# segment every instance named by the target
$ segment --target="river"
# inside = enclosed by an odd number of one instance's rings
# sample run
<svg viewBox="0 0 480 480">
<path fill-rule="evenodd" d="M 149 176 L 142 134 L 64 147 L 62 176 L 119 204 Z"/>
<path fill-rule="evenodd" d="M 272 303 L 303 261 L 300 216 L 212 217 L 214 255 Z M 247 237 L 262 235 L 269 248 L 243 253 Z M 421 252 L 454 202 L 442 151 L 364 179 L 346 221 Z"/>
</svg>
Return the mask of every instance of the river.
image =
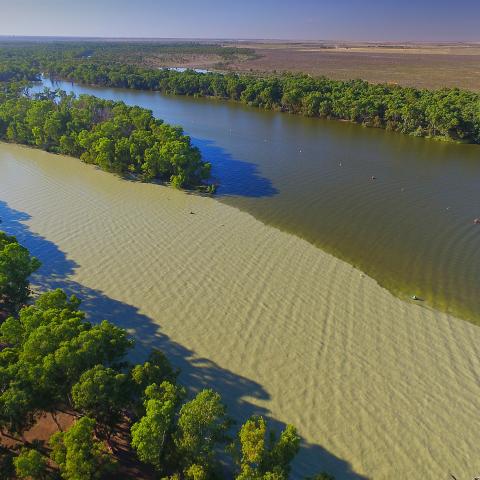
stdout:
<svg viewBox="0 0 480 480">
<path fill-rule="evenodd" d="M 478 433 L 480 346 L 479 327 L 427 307 L 426 302 L 403 301 L 378 285 L 372 278 L 313 245 L 320 245 L 369 268 L 368 258 L 381 267 L 380 256 L 397 266 L 407 291 L 425 295 L 415 278 L 429 265 L 428 284 L 442 290 L 442 299 L 447 289 L 455 298 L 476 300 L 478 230 L 471 222 L 475 209 L 476 147 L 443 144 L 349 125 L 258 111 L 240 105 L 128 91 L 84 89 L 92 93 L 149 106 L 169 122 L 182 124 L 215 168 L 221 186 L 215 198 L 204 197 L 153 184 L 126 181 L 75 159 L 15 145 L 0 144 L 0 216 L 3 230 L 18 237 L 44 264 L 32 279 L 42 289 L 60 287 L 78 295 L 90 319 L 107 319 L 127 329 L 137 340 L 136 356 L 143 358 L 152 346 L 161 348 L 182 372 L 180 380 L 195 390 L 207 386 L 219 390 L 234 418 L 241 422 L 252 414 L 268 415 L 276 427 L 293 422 L 302 437 L 302 448 L 292 470 L 295 480 L 325 469 L 341 479 L 388 478 L 441 478 L 449 472 L 466 479 L 480 471 Z M 384 268 L 375 279 L 387 278 Z M 362 257 L 352 255 L 363 245 Z M 446 277 L 436 278 L 438 268 Z"/>
<path fill-rule="evenodd" d="M 156 116 L 170 123 L 182 125 L 202 152 L 205 159 L 213 164 L 213 175 L 220 181 L 219 200 L 249 212 L 262 221 L 297 235 L 358 267 L 391 291 L 405 299 L 415 295 L 434 307 L 479 322 L 480 315 L 480 226 L 472 224 L 480 214 L 480 146 L 447 143 L 362 127 L 342 122 L 313 119 L 260 110 L 229 102 L 164 95 L 153 92 L 80 86 L 72 83 L 46 81 L 35 89 L 57 88 L 77 94 L 86 93 L 151 109 Z"/>
</svg>

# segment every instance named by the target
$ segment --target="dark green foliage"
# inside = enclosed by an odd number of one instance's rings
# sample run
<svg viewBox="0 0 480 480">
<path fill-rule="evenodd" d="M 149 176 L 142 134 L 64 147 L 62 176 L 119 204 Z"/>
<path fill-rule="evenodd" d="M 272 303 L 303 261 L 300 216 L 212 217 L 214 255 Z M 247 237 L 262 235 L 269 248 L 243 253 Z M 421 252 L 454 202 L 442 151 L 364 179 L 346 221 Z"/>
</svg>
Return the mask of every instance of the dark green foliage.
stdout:
<svg viewBox="0 0 480 480">
<path fill-rule="evenodd" d="M 164 353 L 156 349 L 154 349 L 150 354 L 146 362 L 142 364 L 136 365 L 132 368 L 131 375 L 133 381 L 139 394 L 143 393 L 148 386 L 154 384 L 160 385 L 165 381 L 175 383 L 179 373 L 178 369 L 174 369 L 166 357 Z"/>
<path fill-rule="evenodd" d="M 28 250 L 19 244 L 15 237 L 6 235 L 5 233 L 0 231 L 0 310 L 4 310 L 9 313 L 15 313 L 21 305 L 23 305 L 29 294 L 29 286 L 28 277 L 40 267 L 40 262 L 29 254 Z"/>
<path fill-rule="evenodd" d="M 21 479 L 41 480 L 46 477 L 47 465 L 46 459 L 38 451 L 30 449 L 23 449 L 20 453 L 14 460 L 15 470 L 17 477 Z"/>
<path fill-rule="evenodd" d="M 77 310 L 79 303 L 75 297 L 68 299 L 65 293 L 59 289 L 42 295 L 34 305 L 22 308 L 17 318 L 11 317 L 0 326 L 0 341 L 11 346 L 0 353 L 0 426 L 14 432 L 20 433 L 31 424 L 34 414 L 40 410 L 51 410 L 60 405 L 69 403 L 72 386 L 77 383 L 84 372 L 99 364 L 112 365 L 123 357 L 132 344 L 125 331 L 105 321 L 97 325 L 85 321 L 83 313 Z"/>
<path fill-rule="evenodd" d="M 159 471 L 164 471 L 171 466 L 173 453 L 172 448 L 173 444 L 172 435 L 175 430 L 175 423 L 176 413 L 183 395 L 180 389 L 171 383 L 165 381 L 161 385 L 153 384 L 146 389 L 145 394 L 145 415 L 132 425 L 131 429 L 132 441 L 132 446 L 136 451 L 141 461 L 151 464 Z"/>
<path fill-rule="evenodd" d="M 193 187 L 201 184 L 210 174 L 210 165 L 202 161 L 200 151 L 191 144 L 190 138 L 184 135 L 181 128 L 168 125 L 154 118 L 151 111 L 137 107 L 128 107 L 124 103 L 101 100 L 95 97 L 83 95 L 77 99 L 61 92 L 53 95 L 48 91 L 34 99 L 23 96 L 10 96 L 2 101 L 0 96 L 0 139 L 13 142 L 35 146 L 49 151 L 78 157 L 87 163 L 98 164 L 102 169 L 124 175 L 135 175 L 146 181 L 157 179 L 170 182 L 176 187 Z"/>
<path fill-rule="evenodd" d="M 81 375 L 79 380 L 72 388 L 72 398 L 74 407 L 79 411 L 88 416 L 95 419 L 100 428 L 100 430 L 105 436 L 109 436 L 114 428 L 120 421 L 122 417 L 122 411 L 129 403 L 131 390 L 128 384 L 128 378 L 126 374 L 116 372 L 113 368 L 108 368 L 102 365 L 97 365 Z"/>
<path fill-rule="evenodd" d="M 227 441 L 226 433 L 232 421 L 228 418 L 225 405 L 222 403 L 220 395 L 212 390 L 208 389 L 202 391 L 193 399 L 182 406 L 179 412 L 177 430 L 174 437 L 174 441 L 185 470 L 194 465 L 202 465 L 206 470 L 211 470 L 214 465 L 214 455 L 216 446 Z"/>
<path fill-rule="evenodd" d="M 250 56 L 254 53 L 245 49 L 230 49 L 211 45 L 189 44 L 172 44 L 168 45 L 140 44 L 85 43 L 71 42 L 41 44 L 6 42 L 0 52 L 0 91 L 0 99 L 6 95 L 12 81 L 19 92 L 26 86 L 22 82 L 39 78 L 40 71 L 53 78 L 62 78 L 95 85 L 159 91 L 176 95 L 210 96 L 235 100 L 254 106 L 310 116 L 340 119 L 419 136 L 429 136 L 480 144 L 480 94 L 453 88 L 432 91 L 388 84 L 370 84 L 361 80 L 339 81 L 299 74 L 270 75 L 262 78 L 257 76 L 213 73 L 197 73 L 192 70 L 181 72 L 165 69 L 150 69 L 142 67 L 142 58 L 161 53 L 201 53 L 206 51 L 220 55 L 225 59 L 240 54 Z M 58 148 L 55 130 L 64 120 L 61 115 L 51 115 L 48 119 L 48 127 L 34 133 L 26 131 L 14 121 L 10 133 L 18 139 L 29 137 L 28 142 L 17 140 L 21 143 L 46 144 L 50 148 Z M 111 167 L 112 146 L 106 143 L 98 146 L 104 165 Z M 61 151 L 70 153 L 78 144 L 68 135 L 62 142 Z M 162 177 L 162 168 L 147 164 L 145 174 Z M 176 185 L 183 179 L 178 171 L 173 181 Z M 6 128 L 0 117 L 0 132 Z M 120 162 L 127 169 L 130 162 Z M 22 119 L 20 112 L 15 121 Z"/>
<path fill-rule="evenodd" d="M 13 462 L 13 454 L 4 446 L 0 445 L 0 471 L 2 476 L 0 476 L 1 480 L 9 480 L 14 478 L 15 474 L 15 470 Z"/>
<path fill-rule="evenodd" d="M 50 444 L 52 448 L 52 458 L 60 468 L 62 478 L 66 480 L 91 480 L 104 478 L 106 474 L 111 473 L 115 468 L 115 463 L 112 458 L 107 452 L 103 443 L 95 439 L 94 435 L 95 421 L 87 417 L 83 417 L 77 421 L 67 432 L 58 432 L 53 435 L 50 440 Z"/>
</svg>

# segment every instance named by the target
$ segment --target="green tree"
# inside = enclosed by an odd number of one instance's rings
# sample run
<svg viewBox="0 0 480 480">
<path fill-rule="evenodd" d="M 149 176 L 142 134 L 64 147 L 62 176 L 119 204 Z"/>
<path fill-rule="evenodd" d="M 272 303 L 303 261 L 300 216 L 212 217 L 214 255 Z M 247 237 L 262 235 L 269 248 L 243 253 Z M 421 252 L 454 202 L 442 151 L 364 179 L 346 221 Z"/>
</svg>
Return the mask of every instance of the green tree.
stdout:
<svg viewBox="0 0 480 480">
<path fill-rule="evenodd" d="M 6 235 L 4 232 L 0 232 L 0 308 L 4 308 L 11 313 L 15 313 L 22 304 L 23 306 L 29 295 L 29 284 L 28 277 L 41 266 L 37 258 L 31 256 L 28 250 L 24 247 L 19 245 L 15 237 Z"/>
<path fill-rule="evenodd" d="M 97 365 L 81 375 L 79 381 L 72 387 L 72 396 L 74 407 L 86 415 L 95 419 L 100 431 L 109 438 L 114 428 L 122 418 L 122 412 L 128 404 L 130 399 L 130 389 L 127 381 L 128 378 L 126 374 L 119 373 L 112 369 L 101 365 Z"/>
<path fill-rule="evenodd" d="M 68 297 L 61 289 L 42 294 L 34 304 L 21 309 L 17 317 L 9 317 L 0 327 L 0 342 L 9 344 L 0 353 L 0 428 L 11 433 L 21 433 L 34 423 L 36 413 L 48 411 L 53 414 L 58 405 L 72 400 L 77 409 L 98 419 L 100 432 L 112 429 L 119 420 L 123 410 L 136 406 L 143 396 L 144 408 L 140 419 L 131 426 L 132 446 L 142 461 L 153 465 L 161 475 L 167 475 L 170 480 L 203 480 L 219 477 L 219 448 L 228 440 L 227 432 L 231 424 L 219 394 L 211 390 L 204 390 L 184 404 L 185 389 L 174 384 L 178 373 L 170 364 L 162 352 L 154 350 L 145 364 L 134 366 L 126 375 L 116 369 L 125 368 L 123 360 L 132 343 L 125 331 L 105 321 L 96 325 L 87 322 L 76 297 Z M 253 417 L 242 426 L 233 450 L 239 466 L 236 478 L 240 480 L 286 480 L 290 472 L 290 464 L 298 450 L 300 438 L 293 426 L 287 426 L 278 437 L 267 430 L 266 421 L 260 417 Z M 65 480 L 85 480 L 105 478 L 114 468 L 113 460 L 95 434 L 97 421 L 87 416 L 80 419 L 66 432 L 59 432 L 51 436 L 52 460 L 58 464 L 61 475 Z M 16 460 L 17 476 L 39 478 L 42 474 L 42 456 L 33 451 L 23 451 Z M 13 467 L 9 454 L 0 450 L 1 473 L 8 478 Z M 327 474 L 320 474 L 313 479 L 332 480 Z M 142 393 L 141 389 L 147 382 L 153 382 Z"/>
<path fill-rule="evenodd" d="M 208 476 L 207 472 L 203 466 L 196 464 L 194 464 L 190 466 L 185 470 L 185 478 L 188 480 L 207 480 Z"/>
<path fill-rule="evenodd" d="M 265 445 L 266 423 L 262 417 L 253 417 L 246 422 L 241 428 L 239 434 L 240 450 L 241 448 L 240 474 L 236 477 L 242 480 L 262 478 L 262 465 L 265 455 Z"/>
<path fill-rule="evenodd" d="M 205 389 L 198 393 L 195 398 L 183 405 L 179 414 L 178 429 L 175 435 L 175 443 L 184 468 L 197 464 L 204 466 L 207 470 L 213 466 L 215 448 L 228 440 L 226 433 L 232 422 L 227 415 L 225 406 L 222 402 L 219 394 L 210 389 Z"/>
<path fill-rule="evenodd" d="M 34 399 L 33 391 L 28 384 L 23 386 L 7 380 L 5 389 L 0 396 L 0 430 L 5 430 L 11 433 L 21 434 L 34 423 L 34 415 L 37 410 Z"/>
<path fill-rule="evenodd" d="M 287 479 L 290 471 L 290 464 L 297 453 L 299 448 L 300 439 L 294 427 L 289 425 L 282 431 L 278 440 L 272 431 L 269 435 L 269 441 L 266 440 L 267 434 L 267 425 L 265 420 L 261 417 L 251 417 L 241 428 L 238 437 L 240 463 L 240 472 L 236 478 L 239 480 L 253 480 L 270 478 Z"/>
<path fill-rule="evenodd" d="M 23 347 L 30 334 L 34 332 L 38 327 L 49 324 L 57 319 L 62 322 L 71 319 L 76 318 L 80 323 L 84 318 L 84 314 L 78 310 L 80 303 L 78 299 L 74 296 L 68 298 L 66 294 L 62 290 L 58 289 L 43 294 L 37 298 L 34 305 L 28 306 L 21 309 L 17 318 L 13 317 L 9 317 L 4 323 L 0 325 L 0 338 L 7 343 L 17 347 Z"/>
<path fill-rule="evenodd" d="M 103 444 L 94 438 L 95 420 L 87 417 L 83 417 L 75 422 L 75 424 L 66 432 L 58 432 L 53 435 L 50 440 L 50 445 L 52 449 L 51 458 L 59 467 L 62 477 L 66 480 L 89 480 L 100 479 L 106 474 L 112 472 L 115 468 L 115 463 L 112 457 L 107 453 Z"/>
<path fill-rule="evenodd" d="M 155 384 L 161 385 L 163 381 L 167 381 L 174 384 L 175 383 L 179 373 L 178 369 L 174 369 L 163 352 L 155 348 L 150 354 L 146 362 L 142 364 L 136 365 L 132 368 L 131 375 L 133 382 L 136 384 L 138 392 L 144 392 L 148 385 Z"/>
<path fill-rule="evenodd" d="M 145 392 L 146 399 L 145 406 L 146 413 L 140 420 L 132 425 L 131 431 L 132 439 L 131 443 L 141 461 L 153 465 L 157 470 L 161 471 L 165 466 L 164 462 L 168 445 L 173 427 L 175 418 L 175 412 L 180 396 L 179 390 L 172 384 L 168 382 L 164 382 L 159 386 L 155 384 L 148 387 Z"/>
<path fill-rule="evenodd" d="M 97 365 L 111 366 L 122 359 L 133 343 L 128 337 L 127 332 L 105 321 L 97 325 L 93 325 L 85 321 L 83 312 L 77 310 L 79 303 L 75 297 L 68 299 L 65 293 L 59 290 L 41 295 L 35 304 L 24 308 L 20 311 L 18 319 L 11 317 L 0 326 L 0 341 L 6 341 L 12 346 L 1 353 L 0 358 L 6 360 L 6 365 L 0 368 L 0 423 L 5 428 L 20 432 L 23 428 L 31 423 L 30 419 L 37 410 L 46 410 L 52 412 L 60 405 L 71 403 L 70 393 L 73 385 L 77 383 L 83 373 Z M 119 381 L 121 377 L 114 380 Z"/>
<path fill-rule="evenodd" d="M 15 471 L 17 476 L 22 479 L 40 480 L 45 478 L 47 465 L 46 460 L 38 451 L 31 449 L 23 449 L 20 453 L 14 460 Z"/>
</svg>

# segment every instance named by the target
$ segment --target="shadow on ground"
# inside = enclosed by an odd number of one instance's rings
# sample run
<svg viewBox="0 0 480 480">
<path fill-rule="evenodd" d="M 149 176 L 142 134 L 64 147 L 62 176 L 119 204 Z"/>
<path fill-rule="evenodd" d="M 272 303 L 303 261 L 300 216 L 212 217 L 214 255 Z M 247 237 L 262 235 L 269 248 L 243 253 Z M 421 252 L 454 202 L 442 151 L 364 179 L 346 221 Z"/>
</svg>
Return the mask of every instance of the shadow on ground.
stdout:
<svg viewBox="0 0 480 480">
<path fill-rule="evenodd" d="M 238 196 L 254 198 L 269 197 L 279 193 L 268 178 L 262 176 L 259 171 L 258 166 L 252 163 L 239 160 L 232 157 L 227 151 L 216 145 L 213 141 L 196 138 L 192 138 L 192 143 L 201 150 L 203 158 L 212 164 L 212 178 L 220 184 L 216 194 L 218 196 Z"/>
<path fill-rule="evenodd" d="M 160 348 L 165 352 L 174 365 L 182 370 L 180 381 L 195 391 L 208 386 L 220 392 L 228 405 L 230 414 L 240 423 L 253 414 L 269 416 L 268 410 L 253 404 L 247 399 L 268 400 L 269 395 L 260 384 L 225 369 L 206 358 L 200 358 L 192 351 L 173 341 L 161 332 L 161 326 L 148 317 L 140 313 L 137 308 L 106 296 L 100 291 L 86 287 L 70 279 L 79 265 L 65 255 L 54 243 L 31 231 L 25 223 L 30 218 L 28 214 L 11 209 L 5 202 L 0 201 L 0 229 L 11 235 L 15 235 L 20 243 L 29 249 L 31 253 L 42 261 L 42 266 L 32 279 L 33 284 L 38 285 L 41 290 L 63 288 L 67 293 L 77 295 L 82 301 L 82 308 L 92 321 L 108 320 L 115 324 L 128 330 L 138 341 L 132 360 L 141 361 L 152 347 Z M 298 469 L 311 474 L 321 471 L 326 471 L 336 476 L 337 480 L 360 480 L 365 478 L 352 471 L 348 463 L 336 457 L 318 445 L 309 444 L 304 442 L 294 467 L 293 478 L 299 478 Z M 271 424 L 277 431 L 286 425 L 270 417 Z"/>
</svg>

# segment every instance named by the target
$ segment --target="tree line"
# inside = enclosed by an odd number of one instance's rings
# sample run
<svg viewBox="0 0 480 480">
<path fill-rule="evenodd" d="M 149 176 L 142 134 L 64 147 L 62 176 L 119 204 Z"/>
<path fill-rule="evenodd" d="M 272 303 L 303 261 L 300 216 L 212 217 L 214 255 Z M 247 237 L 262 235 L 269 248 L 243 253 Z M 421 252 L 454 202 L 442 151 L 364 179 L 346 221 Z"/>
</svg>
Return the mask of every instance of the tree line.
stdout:
<svg viewBox="0 0 480 480">
<path fill-rule="evenodd" d="M 201 187 L 214 189 L 203 185 L 210 174 L 210 164 L 203 161 L 199 149 L 193 146 L 189 137 L 185 135 L 180 127 L 171 126 L 154 117 L 151 111 L 136 106 L 130 107 L 121 102 L 101 100 L 93 96 L 82 95 L 78 98 L 64 93 L 47 91 L 32 98 L 24 94 L 26 84 L 7 82 L 0 92 L 0 140 L 34 146 L 47 151 L 78 157 L 85 162 L 97 165 L 105 170 L 123 175 L 133 175 L 145 181 L 156 180 L 168 182 L 179 188 L 190 188 Z"/>
<path fill-rule="evenodd" d="M 199 73 L 194 71 L 178 72 L 164 69 L 159 71 L 144 69 L 129 65 L 109 65 L 98 63 L 49 63 L 45 72 L 53 78 L 63 78 L 89 84 L 126 88 L 156 90 L 169 94 L 214 97 L 233 100 L 257 107 L 313 117 L 346 120 L 367 126 L 383 128 L 417 136 L 440 137 L 448 140 L 480 143 L 480 95 L 474 92 L 452 88 L 430 90 L 384 84 L 372 84 L 361 80 L 341 81 L 313 77 L 303 74 L 287 74 L 262 77 L 246 75 L 211 73 Z"/>
<path fill-rule="evenodd" d="M 3 480 L 17 478 L 39 480 L 62 478 L 66 480 L 87 480 L 112 478 L 119 466 L 111 445 L 112 438 L 122 426 L 127 425 L 129 445 L 139 460 L 152 468 L 154 478 L 177 480 L 204 480 L 226 478 L 241 480 L 286 480 L 289 476 L 291 463 L 299 449 L 300 439 L 295 428 L 289 425 L 277 435 L 269 430 L 266 420 L 259 416 L 252 417 L 236 430 L 219 393 L 207 388 L 195 394 L 178 382 L 179 372 L 161 351 L 154 349 L 144 363 L 134 365 L 128 362 L 127 355 L 135 343 L 125 330 L 105 321 L 94 323 L 86 320 L 78 299 L 59 289 L 44 293 L 34 300 L 29 297 L 28 276 L 40 267 L 40 262 L 13 238 L 0 231 L 0 312 L 9 315 L 0 325 L 0 439 L 14 436 L 22 445 L 22 435 L 36 423 L 41 413 L 55 414 L 59 409 L 72 408 L 78 417 L 68 430 L 55 432 L 45 445 L 37 440 L 22 448 L 9 448 L 0 444 L 0 469 Z M 315 480 L 332 480 L 330 475 L 318 474 Z"/>
<path fill-rule="evenodd" d="M 480 94 L 455 88 L 446 88 L 438 90 L 419 89 L 391 84 L 373 84 L 360 80 L 341 81 L 301 74 L 276 74 L 264 76 L 228 73 L 199 73 L 192 70 L 181 72 L 164 69 L 145 68 L 134 64 L 132 57 L 135 47 L 126 45 L 113 47 L 107 44 L 92 50 L 89 44 L 55 44 L 19 46 L 6 45 L 0 51 L 0 65 L 17 69 L 16 77 L 24 73 L 24 78 L 31 79 L 33 70 L 53 78 L 60 78 L 95 85 L 160 91 L 169 94 L 214 97 L 233 100 L 257 107 L 316 117 L 345 120 L 368 126 L 383 128 L 417 136 L 425 136 L 472 143 L 480 143 Z"/>
<path fill-rule="evenodd" d="M 438 138 L 471 143 L 480 143 L 480 93 L 454 88 L 447 88 L 436 90 L 420 89 L 389 84 L 373 84 L 360 80 L 341 81 L 301 74 L 286 74 L 264 76 L 214 73 L 199 73 L 192 70 L 181 72 L 165 69 L 146 68 L 133 64 L 132 55 L 139 50 L 133 45 L 97 45 L 60 43 L 62 44 L 24 45 L 5 44 L 0 50 L 0 76 L 13 80 L 29 81 L 40 78 L 41 73 L 54 79 L 59 78 L 95 85 L 159 91 L 170 94 L 222 98 L 241 102 L 252 106 L 314 117 L 345 120 L 368 126 L 377 127 L 412 135 Z"/>
<path fill-rule="evenodd" d="M 106 62 L 119 62 L 143 66 L 154 64 L 177 62 L 181 63 L 186 60 L 194 60 L 198 57 L 202 57 L 212 62 L 219 60 L 217 64 L 224 66 L 241 58 L 257 58 L 255 50 L 250 48 L 189 41 L 170 42 L 144 41 L 127 42 L 123 41 L 94 40 L 80 41 L 44 41 L 20 39 L 16 40 L 0 39 L 0 63 L 2 59 L 20 62 L 31 62 L 32 58 L 38 66 L 39 61 L 78 61 L 87 60 L 91 62 L 99 61 Z"/>
</svg>

